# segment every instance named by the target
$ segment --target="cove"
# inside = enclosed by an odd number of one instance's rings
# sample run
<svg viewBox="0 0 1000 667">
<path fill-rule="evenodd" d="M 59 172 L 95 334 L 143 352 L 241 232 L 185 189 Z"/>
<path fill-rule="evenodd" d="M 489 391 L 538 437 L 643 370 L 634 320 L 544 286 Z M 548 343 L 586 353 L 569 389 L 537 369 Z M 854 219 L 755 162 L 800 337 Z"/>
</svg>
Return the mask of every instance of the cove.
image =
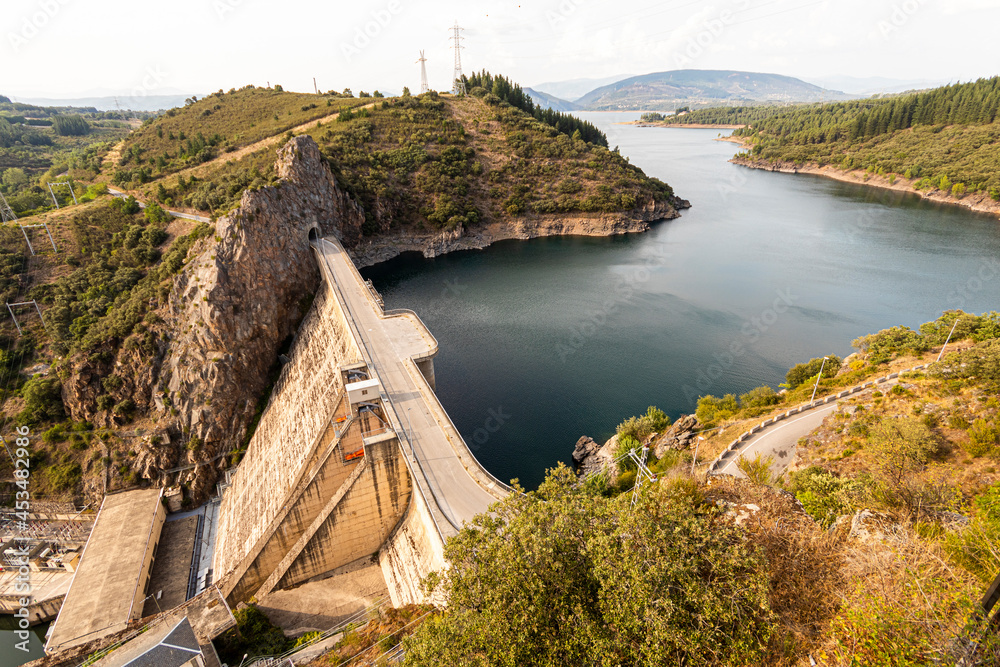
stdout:
<svg viewBox="0 0 1000 667">
<path fill-rule="evenodd" d="M 567 461 L 579 435 L 607 439 L 620 421 L 655 404 L 673 417 L 693 411 L 698 394 L 741 393 L 764 383 L 776 388 L 790 365 L 828 353 L 847 355 L 853 338 L 895 325 L 917 326 L 954 307 L 977 313 L 997 309 L 1000 293 L 1000 220 L 959 207 L 933 203 L 913 195 L 810 176 L 755 171 L 727 163 L 737 149 L 733 143 L 715 141 L 717 130 L 645 128 L 618 124 L 639 114 L 580 113 L 606 131 L 610 143 L 648 174 L 666 181 L 693 206 L 675 220 L 655 223 L 650 233 L 606 238 L 564 237 L 499 242 L 482 251 L 457 252 L 429 260 L 411 253 L 362 271 L 383 295 L 387 308 L 413 308 L 441 343 L 435 363 L 438 395 L 476 456 L 495 476 L 534 488 L 557 461 Z"/>
</svg>

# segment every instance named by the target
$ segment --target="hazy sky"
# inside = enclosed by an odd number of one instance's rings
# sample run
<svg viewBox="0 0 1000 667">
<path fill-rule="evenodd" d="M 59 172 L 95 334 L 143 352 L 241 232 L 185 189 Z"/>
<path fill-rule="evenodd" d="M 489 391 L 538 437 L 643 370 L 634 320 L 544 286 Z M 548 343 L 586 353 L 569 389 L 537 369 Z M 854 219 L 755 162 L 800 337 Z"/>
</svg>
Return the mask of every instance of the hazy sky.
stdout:
<svg viewBox="0 0 1000 667">
<path fill-rule="evenodd" d="M 311 91 L 314 75 L 321 89 L 419 89 L 418 51 L 425 48 L 431 88 L 449 89 L 453 60 L 449 28 L 456 19 L 464 27 L 462 61 L 465 71 L 484 68 L 507 74 L 527 86 L 546 81 L 691 68 L 766 71 L 810 79 L 834 75 L 907 79 L 963 80 L 1000 74 L 1000 0 L 723 0 L 707 2 L 687 0 L 554 0 L 515 2 L 433 0 L 273 1 L 265 0 L 3 0 L 0 95 L 58 97 L 100 94 L 129 95 L 208 92 L 248 84 L 280 83 L 288 90 Z"/>
</svg>

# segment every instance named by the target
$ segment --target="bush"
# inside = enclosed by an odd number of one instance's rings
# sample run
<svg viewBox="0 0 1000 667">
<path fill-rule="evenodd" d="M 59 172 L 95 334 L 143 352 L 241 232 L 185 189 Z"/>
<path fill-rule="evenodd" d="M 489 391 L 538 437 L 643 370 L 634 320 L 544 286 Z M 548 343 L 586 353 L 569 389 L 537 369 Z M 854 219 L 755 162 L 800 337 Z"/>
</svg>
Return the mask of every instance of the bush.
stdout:
<svg viewBox="0 0 1000 667">
<path fill-rule="evenodd" d="M 798 364 L 792 367 L 786 375 L 786 383 L 789 389 L 793 389 L 807 381 L 814 381 L 816 376 L 819 374 L 822 366 L 822 378 L 834 378 L 839 371 L 842 361 L 837 355 L 828 355 L 824 362 L 824 358 L 814 358 L 807 362 Z"/>
<path fill-rule="evenodd" d="M 630 438 L 641 442 L 654 433 L 663 432 L 670 424 L 670 418 L 662 411 L 654 406 L 650 406 L 642 417 L 632 417 L 619 424 L 616 431 L 620 438 Z"/>
<path fill-rule="evenodd" d="M 735 394 L 727 394 L 720 398 L 710 395 L 703 396 L 699 399 L 696 410 L 696 415 L 699 421 L 706 426 L 712 426 L 719 422 L 731 417 L 740 409 Z"/>
<path fill-rule="evenodd" d="M 771 406 L 780 402 L 780 397 L 770 386 L 761 386 L 739 396 L 740 405 L 743 409 L 750 408 L 757 408 Z"/>
<path fill-rule="evenodd" d="M 538 667 L 573 665 L 727 665 L 764 664 L 766 647 L 774 627 L 770 608 L 767 562 L 745 539 L 739 530 L 686 495 L 657 484 L 648 486 L 634 508 L 628 495 L 609 499 L 588 495 L 568 468 L 561 466 L 550 471 L 536 492 L 509 494 L 492 513 L 479 515 L 445 545 L 445 559 L 451 564 L 439 581 L 448 600 L 448 612 L 425 622 L 407 642 L 407 665 L 534 665 Z"/>
<path fill-rule="evenodd" d="M 908 327 L 898 326 L 855 339 L 851 345 L 861 351 L 867 353 L 867 361 L 873 365 L 885 363 L 903 353 L 919 354 L 928 350 L 930 346 L 927 340 L 922 336 Z"/>
<path fill-rule="evenodd" d="M 24 424 L 36 424 L 41 422 L 58 420 L 64 417 L 63 405 L 61 397 L 61 385 L 58 379 L 36 376 L 27 381 L 22 389 L 22 396 L 26 405 L 18 416 L 19 421 Z"/>
<path fill-rule="evenodd" d="M 46 467 L 46 476 L 53 491 L 59 493 L 74 489 L 79 482 L 82 476 L 82 470 L 80 464 L 74 461 L 73 461 Z"/>
<path fill-rule="evenodd" d="M 973 501 L 974 514 L 971 524 L 961 531 L 949 532 L 944 539 L 944 545 L 952 559 L 974 575 L 985 584 L 989 584 L 1000 570 L 1000 551 L 997 547 L 1000 542 L 1000 484 L 994 484 Z"/>
<path fill-rule="evenodd" d="M 281 629 L 273 625 L 266 615 L 253 603 L 232 611 L 238 627 L 229 630 L 214 641 L 221 661 L 233 665 L 240 664 L 245 653 L 248 660 L 256 656 L 277 655 L 289 649 L 296 642 L 285 637 Z"/>
<path fill-rule="evenodd" d="M 154 223 L 168 223 L 173 217 L 163 209 L 156 203 L 147 205 L 144 212 L 147 222 Z"/>
<path fill-rule="evenodd" d="M 860 483 L 855 480 L 844 479 L 832 474 L 817 466 L 813 466 L 790 474 L 788 490 L 792 492 L 810 515 L 825 528 L 830 526 L 838 517 L 853 511 L 853 498 L 860 490 Z"/>
<path fill-rule="evenodd" d="M 766 486 L 770 484 L 772 480 L 771 467 L 774 461 L 772 456 L 763 457 L 759 451 L 754 458 L 750 459 L 742 454 L 737 461 L 737 467 L 746 477 L 750 481 L 754 484 L 761 486 Z"/>
<path fill-rule="evenodd" d="M 983 456 L 992 452 L 1000 443 L 1000 429 L 997 425 L 989 423 L 985 420 L 980 418 L 975 420 L 968 431 L 969 438 L 969 442 L 963 444 L 963 447 L 970 456 L 977 457 Z"/>
</svg>

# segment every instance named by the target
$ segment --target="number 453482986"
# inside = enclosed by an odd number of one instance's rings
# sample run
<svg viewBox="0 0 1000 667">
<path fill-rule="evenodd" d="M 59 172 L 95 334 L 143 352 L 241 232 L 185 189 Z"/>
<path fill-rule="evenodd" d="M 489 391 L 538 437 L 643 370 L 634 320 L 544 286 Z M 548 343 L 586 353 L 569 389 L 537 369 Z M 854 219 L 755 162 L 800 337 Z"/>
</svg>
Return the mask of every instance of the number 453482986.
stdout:
<svg viewBox="0 0 1000 667">
<path fill-rule="evenodd" d="M 17 434 L 14 465 L 14 471 L 15 483 L 19 490 L 16 494 L 16 516 L 21 521 L 26 521 L 29 507 L 29 494 L 28 490 L 30 473 L 30 453 L 28 449 L 30 442 L 28 436 L 30 431 L 28 426 L 21 426 L 16 429 Z"/>
</svg>

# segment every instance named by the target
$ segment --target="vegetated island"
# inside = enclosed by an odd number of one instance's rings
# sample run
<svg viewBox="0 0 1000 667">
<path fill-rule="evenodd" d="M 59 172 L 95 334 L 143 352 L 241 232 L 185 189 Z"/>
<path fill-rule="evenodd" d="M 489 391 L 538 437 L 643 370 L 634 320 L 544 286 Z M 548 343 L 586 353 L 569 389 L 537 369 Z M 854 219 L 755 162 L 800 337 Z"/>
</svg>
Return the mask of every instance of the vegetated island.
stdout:
<svg viewBox="0 0 1000 667">
<path fill-rule="evenodd" d="M 874 99 L 781 107 L 725 107 L 697 110 L 681 116 L 652 117 L 646 124 L 668 127 L 694 123 L 714 127 L 745 125 L 730 136 L 745 148 L 732 159 L 734 163 L 753 168 L 792 173 L 817 174 L 841 180 L 915 193 L 931 200 L 965 206 L 976 211 L 1000 214 L 1000 76 L 918 92 Z"/>
</svg>

